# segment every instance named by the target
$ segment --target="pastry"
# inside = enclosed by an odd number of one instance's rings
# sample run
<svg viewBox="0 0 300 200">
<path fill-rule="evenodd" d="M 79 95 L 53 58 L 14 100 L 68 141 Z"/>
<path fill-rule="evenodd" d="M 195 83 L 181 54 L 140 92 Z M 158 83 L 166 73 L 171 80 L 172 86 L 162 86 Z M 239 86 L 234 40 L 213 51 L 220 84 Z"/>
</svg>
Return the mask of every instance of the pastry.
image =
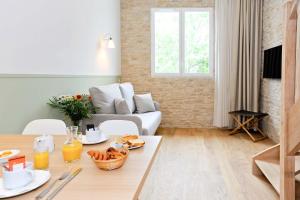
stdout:
<svg viewBox="0 0 300 200">
<path fill-rule="evenodd" d="M 130 140 L 138 139 L 139 136 L 137 135 L 127 135 L 125 136 L 124 136 L 121 138 L 124 143 L 126 143 Z"/>
<path fill-rule="evenodd" d="M 0 153 L 0 158 L 3 157 L 11 155 L 13 153 L 10 151 L 4 151 L 1 155 Z"/>
<path fill-rule="evenodd" d="M 111 147 L 104 151 L 99 151 L 91 150 L 87 152 L 88 155 L 95 160 L 103 160 L 101 161 L 108 160 L 119 159 L 125 157 L 127 153 L 123 150 L 118 151 L 117 149 Z"/>
<path fill-rule="evenodd" d="M 145 143 L 146 142 L 141 139 L 131 139 L 133 140 L 129 140 L 128 143 L 130 147 L 139 147 L 144 145 Z"/>
</svg>

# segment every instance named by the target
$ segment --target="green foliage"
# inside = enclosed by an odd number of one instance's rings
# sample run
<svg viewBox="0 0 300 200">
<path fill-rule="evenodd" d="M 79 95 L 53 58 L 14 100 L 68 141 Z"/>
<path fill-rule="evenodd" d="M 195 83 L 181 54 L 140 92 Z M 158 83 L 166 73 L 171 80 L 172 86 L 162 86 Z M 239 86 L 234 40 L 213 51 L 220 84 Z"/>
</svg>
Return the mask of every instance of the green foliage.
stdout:
<svg viewBox="0 0 300 200">
<path fill-rule="evenodd" d="M 179 58 L 178 50 L 177 52 L 176 49 L 179 49 L 177 44 L 175 40 L 173 38 L 169 37 L 162 37 L 161 41 L 158 45 L 157 51 L 159 52 L 157 58 L 157 63 L 156 68 L 157 72 L 162 73 L 174 73 L 179 72 L 179 62 L 178 64 Z"/>
<path fill-rule="evenodd" d="M 155 71 L 158 73 L 178 73 L 179 71 L 179 14 L 169 13 L 158 13 L 156 20 L 156 31 L 155 35 L 156 41 L 156 45 L 155 50 L 156 54 L 155 59 L 156 57 L 155 64 Z"/>
<path fill-rule="evenodd" d="M 191 11 L 185 13 L 185 27 L 184 27 L 185 36 L 184 40 L 185 44 L 185 55 L 183 55 L 185 63 L 184 64 L 184 71 L 187 73 L 209 73 L 209 46 L 210 42 L 209 31 L 210 26 L 209 23 L 209 12 L 195 12 Z M 155 20 L 155 39 L 156 37 L 155 46 L 155 71 L 158 73 L 178 73 L 180 64 L 179 63 L 180 58 L 179 35 L 179 15 L 175 13 L 157 13 Z"/>
<path fill-rule="evenodd" d="M 53 108 L 57 109 L 62 113 L 70 118 L 74 125 L 78 126 L 80 121 L 81 120 L 92 117 L 91 116 L 91 114 L 95 114 L 98 108 L 94 107 L 93 103 L 92 105 L 91 97 L 88 95 L 82 94 L 84 95 L 67 96 L 55 97 L 51 97 L 53 98 L 49 100 L 48 106 L 49 105 Z"/>
<path fill-rule="evenodd" d="M 189 73 L 209 73 L 209 16 L 209 12 L 190 12 L 186 13 L 185 20 L 185 29 L 186 33 L 185 42 L 186 46 L 185 53 L 186 51 L 185 60 L 185 71 Z"/>
</svg>

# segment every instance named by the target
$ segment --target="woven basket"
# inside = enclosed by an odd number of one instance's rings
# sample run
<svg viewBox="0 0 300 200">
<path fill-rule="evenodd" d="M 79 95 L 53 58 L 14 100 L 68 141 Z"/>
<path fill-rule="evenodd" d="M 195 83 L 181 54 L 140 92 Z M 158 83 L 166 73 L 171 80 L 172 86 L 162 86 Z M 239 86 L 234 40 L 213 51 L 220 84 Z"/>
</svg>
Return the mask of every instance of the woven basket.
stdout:
<svg viewBox="0 0 300 200">
<path fill-rule="evenodd" d="M 123 158 L 108 160 L 95 160 L 93 157 L 93 160 L 97 167 L 100 169 L 108 171 L 120 168 L 121 167 L 122 167 L 126 160 L 128 156 L 129 152 L 127 149 L 124 149 L 125 152 L 126 150 L 126 154 Z"/>
</svg>

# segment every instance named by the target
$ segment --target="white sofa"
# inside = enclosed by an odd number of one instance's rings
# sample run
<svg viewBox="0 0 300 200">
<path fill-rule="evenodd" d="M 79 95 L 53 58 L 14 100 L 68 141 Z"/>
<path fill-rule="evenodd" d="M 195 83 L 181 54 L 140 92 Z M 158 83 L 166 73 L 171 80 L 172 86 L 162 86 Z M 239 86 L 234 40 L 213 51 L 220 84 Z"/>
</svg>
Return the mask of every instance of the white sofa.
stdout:
<svg viewBox="0 0 300 200">
<path fill-rule="evenodd" d="M 88 124 L 93 124 L 97 126 L 101 123 L 107 120 L 128 120 L 134 122 L 137 126 L 139 130 L 140 135 L 155 135 L 156 131 L 159 126 L 161 122 L 162 115 L 159 109 L 159 104 L 154 101 L 155 110 L 157 110 L 153 112 L 141 113 L 136 113 L 135 103 L 133 98 L 134 92 L 133 87 L 131 83 L 124 83 L 120 84 L 117 83 L 113 84 L 93 87 L 89 89 L 90 94 L 92 97 L 93 103 L 96 107 L 100 107 L 96 114 L 92 115 L 92 118 L 84 120 L 82 124 L 84 128 Z M 125 99 L 127 103 L 131 106 L 133 113 L 131 114 L 117 114 L 116 111 L 114 101 L 116 99 L 121 99 L 119 98 Z"/>
</svg>

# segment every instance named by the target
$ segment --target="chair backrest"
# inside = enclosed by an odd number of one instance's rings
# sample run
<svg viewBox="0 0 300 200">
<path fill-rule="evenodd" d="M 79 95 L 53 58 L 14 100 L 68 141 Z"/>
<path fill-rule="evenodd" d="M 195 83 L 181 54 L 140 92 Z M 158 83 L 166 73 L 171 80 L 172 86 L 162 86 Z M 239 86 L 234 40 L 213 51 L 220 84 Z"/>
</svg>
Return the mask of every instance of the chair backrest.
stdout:
<svg viewBox="0 0 300 200">
<path fill-rule="evenodd" d="M 134 135 L 139 135 L 139 131 L 138 128 L 134 122 L 125 120 L 109 120 L 105 121 L 99 125 L 99 128 L 101 132 L 107 135 L 129 135 L 127 134 Z"/>
<path fill-rule="evenodd" d="M 62 120 L 50 119 L 37 119 L 39 120 L 30 121 L 32 122 L 28 123 L 23 131 L 23 135 L 44 135 L 42 134 L 49 135 L 66 135 L 66 125 Z"/>
</svg>

